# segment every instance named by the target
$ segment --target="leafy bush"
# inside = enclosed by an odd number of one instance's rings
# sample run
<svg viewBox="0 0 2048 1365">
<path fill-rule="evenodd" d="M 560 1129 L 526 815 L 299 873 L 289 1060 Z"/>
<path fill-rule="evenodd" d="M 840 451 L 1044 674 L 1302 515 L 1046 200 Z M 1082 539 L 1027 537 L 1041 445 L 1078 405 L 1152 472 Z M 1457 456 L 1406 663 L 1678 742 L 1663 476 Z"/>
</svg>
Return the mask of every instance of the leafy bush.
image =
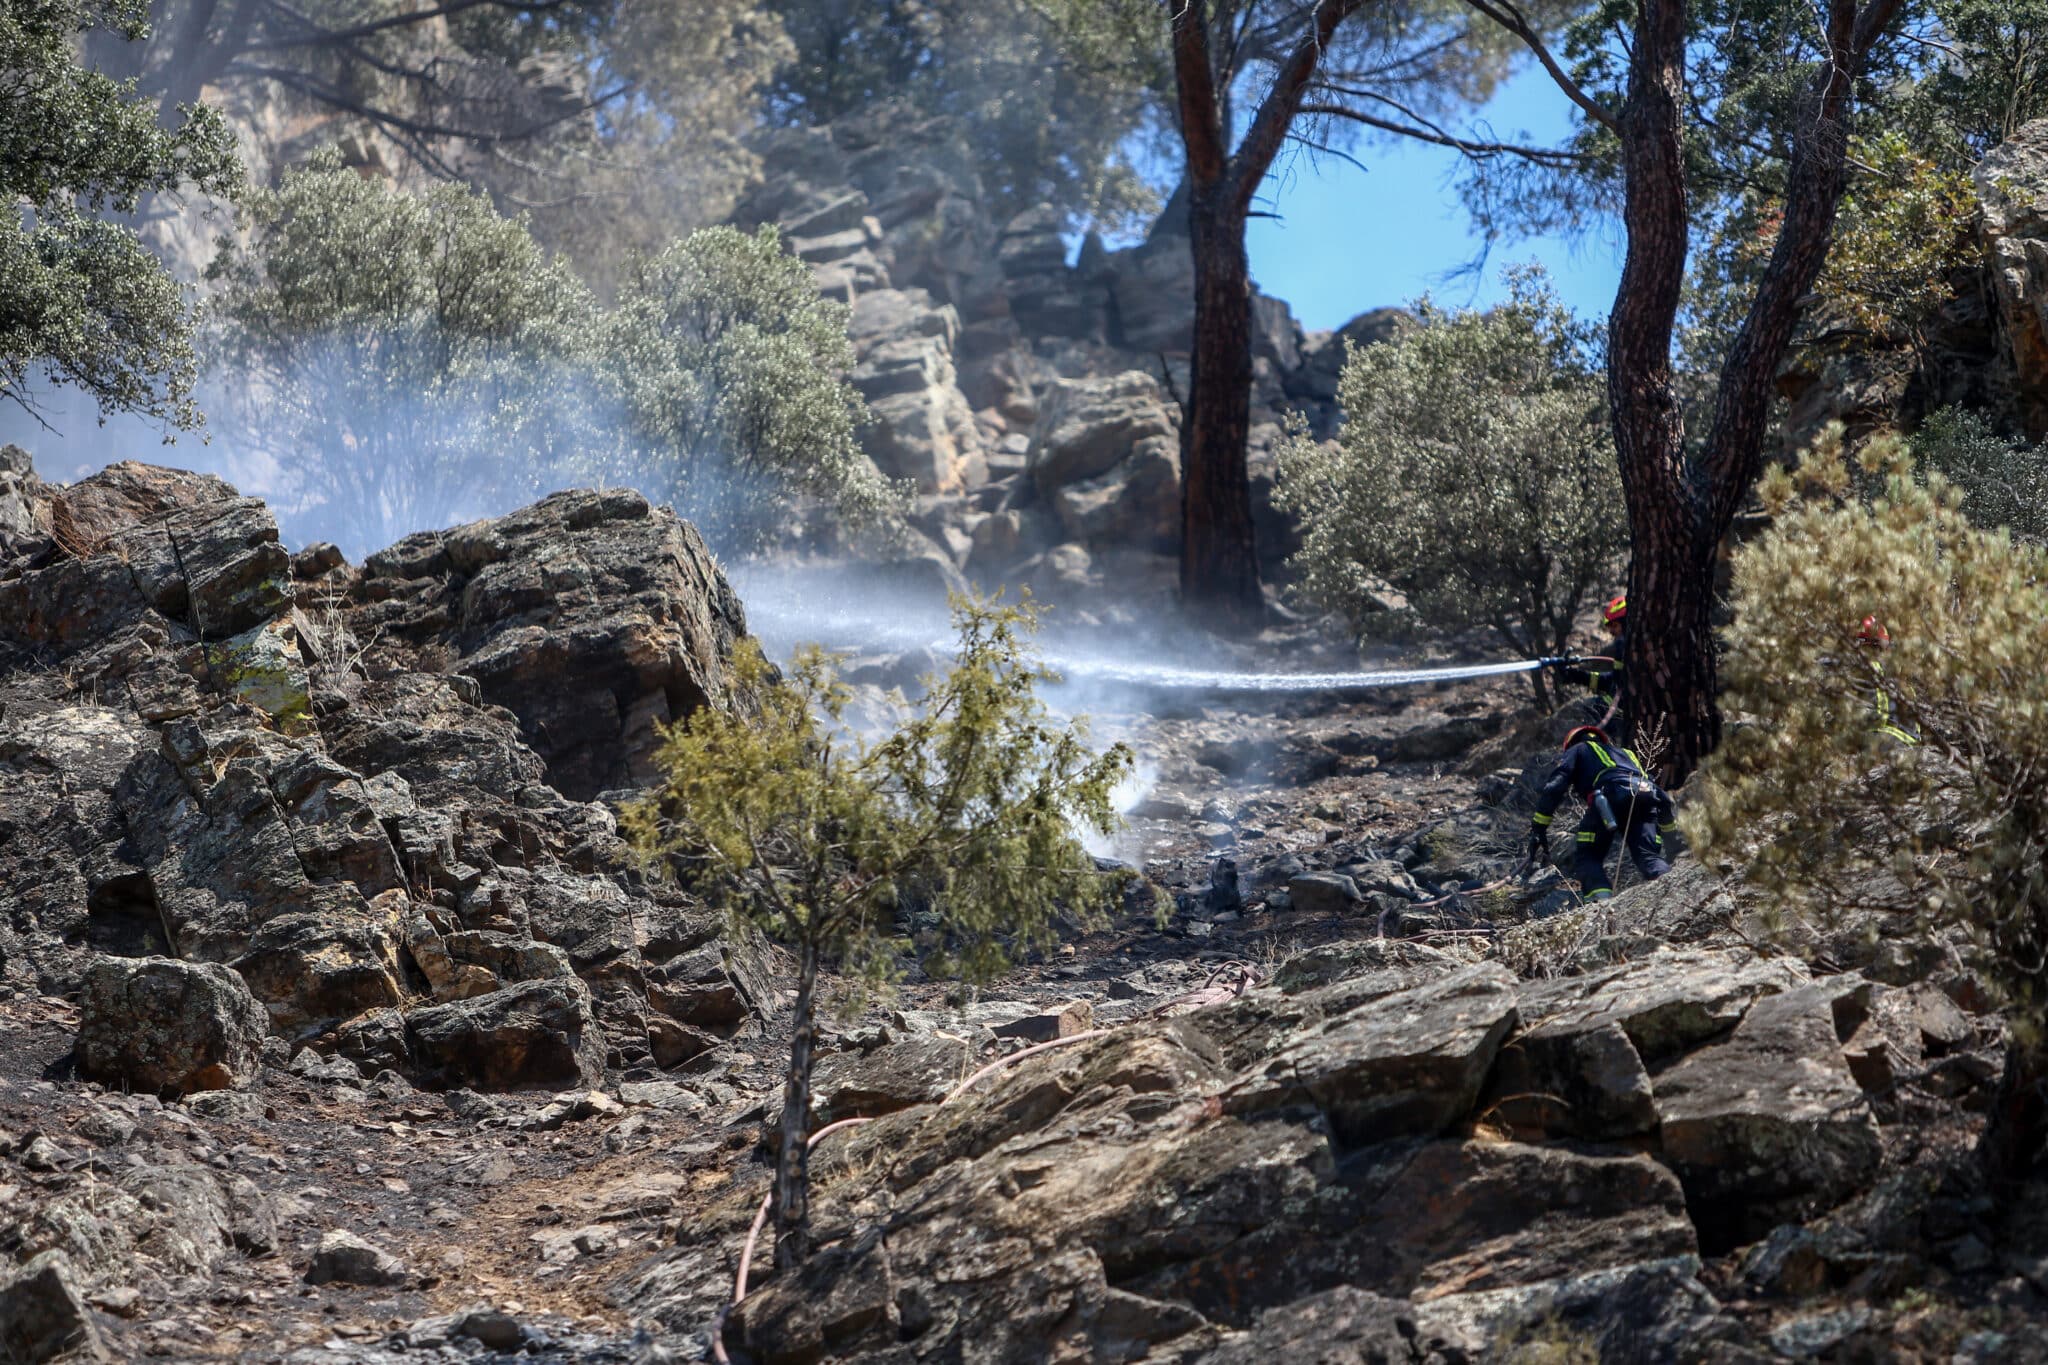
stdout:
<svg viewBox="0 0 2048 1365">
<path fill-rule="evenodd" d="M 635 442 L 620 476 L 632 481 L 652 480 L 719 543 L 750 543 L 769 537 L 782 525 L 789 495 L 808 495 L 831 503 L 854 524 L 871 525 L 886 518 L 904 495 L 886 482 L 860 449 L 855 435 L 866 410 L 844 376 L 854 365 L 845 306 L 820 299 L 810 268 L 782 249 L 772 227 L 751 235 L 726 227 L 695 232 L 631 272 L 608 336 L 606 371 L 620 387 Z"/>
<path fill-rule="evenodd" d="M 1121 744 L 1093 754 L 1080 728 L 1052 724 L 1034 689 L 1049 677 L 1024 638 L 1038 625 L 1035 609 L 960 600 L 954 606 L 960 646 L 956 662 L 903 716 L 896 730 L 870 743 L 848 733 L 841 722 L 851 692 L 835 678 L 833 659 L 815 649 L 800 656 L 784 683 L 751 645 L 738 659 L 740 690 L 761 698 L 753 715 L 702 709 L 669 733 L 659 757 L 666 778 L 626 821 L 639 847 L 685 869 L 692 884 L 721 900 L 738 923 L 796 951 L 798 976 L 776 1183 L 780 1262 L 801 1259 L 807 1250 L 807 1148 L 815 989 L 820 968 L 828 962 L 871 983 L 887 982 L 897 963 L 896 912 L 907 892 L 929 901 L 948 948 L 927 967 L 985 980 L 1005 968 L 1012 954 L 1050 947 L 1061 915 L 1082 925 L 1100 921 L 1119 884 L 1101 874 L 1074 836 L 1077 828 L 1108 834 L 1117 823 L 1110 796 L 1133 762 Z"/>
<path fill-rule="evenodd" d="M 554 487 L 593 480 L 632 484 L 694 518 L 721 548 L 753 545 L 788 524 L 791 500 L 815 497 L 861 526 L 887 518 L 897 497 L 854 442 L 863 406 L 844 376 L 853 361 L 842 307 L 819 299 L 806 265 L 783 252 L 772 233 L 700 230 L 635 268 L 617 310 L 607 314 L 562 261 L 548 257 L 521 219 L 503 218 L 479 192 L 451 185 L 412 195 L 355 173 L 328 154 L 254 200 L 246 244 L 226 243 L 216 262 L 216 405 L 237 444 L 276 466 L 286 500 L 352 549 L 376 548 L 405 534 L 499 511 Z"/>
<path fill-rule="evenodd" d="M 1735 622 L 1726 635 L 1724 707 L 1742 717 L 1708 766 L 1706 788 L 1681 821 L 1701 856 L 1743 877 L 1782 916 L 1824 924 L 1854 913 L 1898 916 L 1931 934 L 1964 936 L 1976 946 L 1976 966 L 2003 998 L 2011 1028 L 2004 1093 L 1985 1138 L 1985 1155 L 2002 1172 L 2034 1155 L 2048 1132 L 2048 875 L 2048 773 L 2039 762 L 2048 741 L 2048 550 L 1970 524 L 1960 491 L 1937 470 L 1921 477 L 1899 441 L 1876 441 L 1863 452 L 1864 474 L 1883 481 L 1875 499 L 1858 498 L 1837 427 L 1809 454 L 1798 475 L 1775 469 L 1760 486 L 1775 523 L 1734 560 Z M 1918 746 L 1896 746 L 1875 728 L 1880 688 L 1898 722 L 1923 738 Z M 1858 648 L 1854 637 L 1866 613 L 1887 624 L 1893 644 L 1881 654 Z"/>
<path fill-rule="evenodd" d="M 175 427 L 195 427 L 201 418 L 190 396 L 198 368 L 191 341 L 191 311 L 183 291 L 129 227 L 110 220 L 136 211 L 144 196 L 191 186 L 213 194 L 238 189 L 242 173 L 225 120 L 213 109 L 179 109 L 174 127 L 161 127 L 156 103 L 78 61 L 80 37 L 114 32 L 133 42 L 146 36 L 147 6 L 137 0 L 33 0 L 0 10 L 0 189 L 17 213 L 0 228 L 0 399 L 36 411 L 32 385 L 39 375 L 92 393 L 103 413 L 126 410 Z"/>
<path fill-rule="evenodd" d="M 1444 628 L 1491 628 L 1508 647 L 1529 656 L 1563 653 L 1577 615 L 1611 579 L 1628 532 L 1606 413 L 1596 333 L 1565 310 L 1538 271 L 1512 274 L 1510 301 L 1486 313 L 1419 307 L 1421 324 L 1397 339 L 1352 352 L 1339 385 L 1345 423 L 1335 443 L 1319 444 L 1297 434 L 1282 447 L 1278 502 L 1304 522 L 1304 545 L 1294 560 L 1303 595 L 1365 632 L 1425 623 Z M 1407 598 L 1406 612 L 1378 611 L 1376 583 L 1390 584 Z"/>
<path fill-rule="evenodd" d="M 409 195 L 357 174 L 330 154 L 287 176 L 280 189 L 255 196 L 247 247 L 228 244 L 209 272 L 218 285 L 217 412 L 239 445 L 275 460 L 303 507 L 316 507 L 330 534 L 360 550 L 491 511 L 504 494 L 536 494 L 586 452 L 591 440 L 584 368 L 596 344 L 593 301 L 564 264 L 547 260 L 522 221 L 503 219 L 480 193 L 453 185 Z"/>
<path fill-rule="evenodd" d="M 1973 264 L 1976 249 L 1970 233 L 1977 206 L 1967 173 L 1915 151 L 1903 134 L 1890 132 L 1860 141 L 1855 148 L 1859 171 L 1841 201 L 1827 263 L 1815 288 L 1822 306 L 1850 325 L 1873 336 L 1914 335 L 1953 297 L 1955 278 Z M 1775 245 L 1776 225 L 1759 244 Z"/>
<path fill-rule="evenodd" d="M 1911 443 L 1916 464 L 1921 470 L 1941 473 L 1964 494 L 1964 509 L 1979 526 L 2008 528 L 2017 537 L 2038 544 L 2048 543 L 2048 456 L 2021 440 L 1999 433 L 1982 414 L 1954 407 L 1938 410 L 1925 421 Z"/>
</svg>

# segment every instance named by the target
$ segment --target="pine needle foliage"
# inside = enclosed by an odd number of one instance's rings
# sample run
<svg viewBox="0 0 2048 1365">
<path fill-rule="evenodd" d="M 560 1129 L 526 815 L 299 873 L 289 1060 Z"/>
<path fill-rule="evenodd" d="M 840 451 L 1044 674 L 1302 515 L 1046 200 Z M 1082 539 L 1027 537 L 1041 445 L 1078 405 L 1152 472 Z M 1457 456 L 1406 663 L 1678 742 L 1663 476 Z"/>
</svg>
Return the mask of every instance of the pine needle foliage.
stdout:
<svg viewBox="0 0 2048 1365">
<path fill-rule="evenodd" d="M 785 1265 L 807 1254 L 806 1150 L 815 989 L 826 964 L 870 986 L 886 986 L 908 946 L 897 932 L 898 908 L 908 895 L 930 904 L 944 946 L 925 961 L 928 971 L 987 981 L 1023 954 L 1051 948 L 1063 925 L 1099 926 L 1123 890 L 1124 878 L 1102 874 L 1076 838 L 1077 829 L 1109 834 L 1118 823 L 1111 793 L 1132 768 L 1132 753 L 1121 744 L 1094 752 L 1082 724 L 1056 722 L 1036 695 L 1039 684 L 1055 680 L 1029 644 L 1040 615 L 1028 598 L 1016 606 L 956 597 L 957 661 L 879 737 L 863 738 L 844 723 L 852 691 L 836 676 L 834 656 L 814 648 L 802 652 L 782 680 L 750 642 L 736 659 L 739 690 L 760 700 L 751 715 L 706 707 L 669 732 L 658 757 L 665 779 L 626 819 L 630 834 L 645 853 L 665 857 L 690 883 L 723 905 L 741 932 L 759 932 L 796 954 L 798 977 L 777 1176 L 778 1257 Z"/>
<path fill-rule="evenodd" d="M 1920 475 L 1901 441 L 1873 440 L 1852 464 L 1838 428 L 1830 428 L 1794 472 L 1774 469 L 1759 488 L 1776 520 L 1734 560 L 1735 622 L 1727 633 L 1723 704 L 1741 718 L 1707 767 L 1705 789 L 1681 819 L 1691 846 L 1723 871 L 1739 871 L 1783 922 L 1829 925 L 1887 915 L 1931 935 L 1963 936 L 1975 947 L 1976 967 L 2002 999 L 2012 1030 L 2005 1096 L 1985 1141 L 1994 1166 L 2010 1167 L 2015 1150 L 2037 1147 L 2048 1113 L 2040 1086 L 2048 1012 L 2048 636 L 2048 550 L 1970 523 L 1960 491 L 1937 471 Z M 1889 628 L 1892 644 L 1881 651 L 1857 643 L 1859 624 L 1873 613 Z M 1880 731 L 1880 696 L 1893 724 L 1920 736 L 1918 745 L 1904 746 Z"/>
<path fill-rule="evenodd" d="M 1443 311 L 1423 301 L 1419 324 L 1395 340 L 1352 352 L 1339 385 L 1345 423 L 1334 444 L 1295 437 L 1282 446 L 1278 501 L 1304 521 L 1303 546 L 1294 560 L 1303 596 L 1347 619 L 1362 634 L 1417 628 L 1489 629 L 1507 646 L 1528 657 L 1564 653 L 1577 615 L 1612 578 L 1627 537 L 1627 521 L 1607 417 L 1597 335 L 1565 310 L 1538 269 L 1511 272 L 1509 301 L 1489 311 Z M 1378 611 L 1375 590 L 1384 583 L 1406 596 L 1407 611 Z M 1543 678 L 1532 674 L 1542 701 Z"/>
</svg>

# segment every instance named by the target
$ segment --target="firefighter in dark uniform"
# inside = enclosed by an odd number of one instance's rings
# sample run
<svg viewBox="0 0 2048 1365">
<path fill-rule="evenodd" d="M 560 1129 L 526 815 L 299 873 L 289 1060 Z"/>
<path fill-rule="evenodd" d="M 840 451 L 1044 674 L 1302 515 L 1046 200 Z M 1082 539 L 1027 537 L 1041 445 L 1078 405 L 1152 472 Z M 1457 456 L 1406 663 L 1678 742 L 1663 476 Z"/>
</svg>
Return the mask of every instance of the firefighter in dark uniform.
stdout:
<svg viewBox="0 0 2048 1365">
<path fill-rule="evenodd" d="M 1876 615 L 1864 617 L 1857 635 L 1858 646 L 1868 655 L 1869 673 L 1868 686 L 1872 696 L 1872 730 L 1885 744 L 1912 748 L 1920 744 L 1920 739 L 1898 723 L 1890 695 L 1885 685 L 1882 652 L 1890 648 L 1891 640 L 1888 630 Z"/>
<path fill-rule="evenodd" d="M 1602 611 L 1603 625 L 1608 634 L 1611 665 L 1604 667 L 1587 667 L 1575 656 L 1556 661 L 1563 678 L 1586 686 L 1602 713 L 1598 723 L 1611 734 L 1626 739 L 1626 721 L 1622 710 L 1625 679 L 1625 639 L 1627 604 L 1626 595 L 1617 595 L 1604 604 Z"/>
<path fill-rule="evenodd" d="M 1567 736 L 1555 770 L 1539 794 L 1528 850 L 1532 863 L 1549 862 L 1548 834 L 1555 813 L 1569 792 L 1586 801 L 1586 812 L 1575 834 L 1574 875 L 1587 899 L 1604 901 L 1614 893 L 1604 863 L 1618 835 L 1646 881 L 1655 879 L 1671 870 L 1663 852 L 1663 836 L 1674 828 L 1674 807 L 1668 795 L 1647 775 L 1635 753 L 1612 743 L 1604 729 L 1591 725 L 1577 727 Z"/>
</svg>

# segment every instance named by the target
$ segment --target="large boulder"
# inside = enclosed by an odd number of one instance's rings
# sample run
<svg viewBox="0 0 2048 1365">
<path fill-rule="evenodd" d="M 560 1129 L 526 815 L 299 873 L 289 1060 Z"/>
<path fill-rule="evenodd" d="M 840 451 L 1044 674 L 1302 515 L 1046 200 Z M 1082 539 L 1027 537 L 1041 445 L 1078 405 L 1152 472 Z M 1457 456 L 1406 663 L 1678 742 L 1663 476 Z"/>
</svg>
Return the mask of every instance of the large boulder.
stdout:
<svg viewBox="0 0 2048 1365">
<path fill-rule="evenodd" d="M 351 593 L 350 627 L 359 640 L 377 636 L 412 647 L 418 666 L 475 678 L 485 699 L 517 714 L 523 739 L 544 760 L 550 785 L 576 800 L 650 779 L 659 728 L 703 706 L 733 704 L 727 661 L 747 627 L 741 605 L 696 529 L 665 509 L 655 509 L 638 493 L 622 491 L 560 493 L 505 517 L 410 537 L 368 559 Z"/>
<path fill-rule="evenodd" d="M 1882 1156 L 1878 1129 L 1840 1046 L 1862 1017 L 1857 988 L 1828 981 L 1775 995 L 1752 1005 L 1727 1041 L 1698 1051 L 1656 1076 L 1653 1085 L 1663 1156 L 1682 1178 L 1704 1244 L 1714 1251 L 1758 1239 L 1780 1223 L 1812 1215 L 1869 1186 Z"/>
<path fill-rule="evenodd" d="M 1802 985 L 1805 975 L 1782 959 L 1766 960 L 1727 950 L 1667 950 L 1590 977 L 1523 984 L 1518 1007 L 1530 1026 L 1504 1047 L 1491 1084 L 1500 1117 L 1511 1124 L 1552 1135 L 1611 1140 L 1654 1131 L 1658 1123 L 1650 1069 L 1730 1032 L 1760 998 Z"/>
<path fill-rule="evenodd" d="M 75 1057 L 81 1074 L 110 1084 L 167 1095 L 249 1086 L 257 1078 L 262 1042 L 269 1029 L 264 1011 L 238 973 L 224 966 L 154 957 L 139 960 L 103 958 L 86 974 Z"/>
<path fill-rule="evenodd" d="M 481 996 L 411 1011 L 405 1020 L 411 1055 L 423 1081 L 442 1087 L 495 1090 L 588 1088 L 602 1082 L 604 1060 L 600 1031 L 592 1012 L 590 993 L 581 980 L 572 977 L 525 982 Z"/>
<path fill-rule="evenodd" d="M 39 1365 L 53 1361 L 102 1361 L 109 1358 L 91 1314 L 83 1302 L 68 1260 L 62 1253 L 52 1251 L 34 1257 L 0 1286 L 0 1357 L 16 1365 Z"/>
<path fill-rule="evenodd" d="M 1027 453 L 1027 473 L 1039 495 L 1049 498 L 1058 490 L 1108 475 L 1131 457 L 1145 441 L 1174 440 L 1175 423 L 1156 381 L 1139 370 L 1103 378 L 1058 381 L 1046 393 Z"/>
<path fill-rule="evenodd" d="M 1236 1080 L 1220 1096 L 1225 1112 L 1246 1115 L 1302 1104 L 1321 1109 L 1339 1138 L 1354 1144 L 1439 1132 L 1471 1109 L 1500 1044 L 1517 1021 L 1513 976 L 1494 964 L 1478 964 L 1422 986 L 1381 999 L 1303 1035 Z"/>
</svg>

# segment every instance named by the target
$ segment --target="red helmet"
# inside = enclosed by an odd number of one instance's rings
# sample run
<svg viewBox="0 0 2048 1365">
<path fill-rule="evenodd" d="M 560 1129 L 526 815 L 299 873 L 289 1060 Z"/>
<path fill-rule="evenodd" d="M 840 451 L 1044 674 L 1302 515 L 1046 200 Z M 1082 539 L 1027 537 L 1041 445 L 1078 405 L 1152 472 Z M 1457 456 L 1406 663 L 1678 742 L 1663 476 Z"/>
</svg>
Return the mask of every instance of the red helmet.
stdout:
<svg viewBox="0 0 2048 1365">
<path fill-rule="evenodd" d="M 1889 632 L 1875 614 L 1864 617 L 1857 634 L 1858 641 L 1862 643 L 1888 647 L 1890 643 Z"/>
<path fill-rule="evenodd" d="M 1601 726 L 1588 724 L 1577 726 L 1569 732 L 1561 745 L 1561 749 L 1567 750 L 1583 739 L 1596 739 L 1604 743 L 1611 742 Z"/>
<path fill-rule="evenodd" d="M 1625 595 L 1616 595 L 1603 606 L 1603 620 L 1608 624 L 1614 624 L 1624 621 L 1627 613 L 1627 603 Z"/>
</svg>

